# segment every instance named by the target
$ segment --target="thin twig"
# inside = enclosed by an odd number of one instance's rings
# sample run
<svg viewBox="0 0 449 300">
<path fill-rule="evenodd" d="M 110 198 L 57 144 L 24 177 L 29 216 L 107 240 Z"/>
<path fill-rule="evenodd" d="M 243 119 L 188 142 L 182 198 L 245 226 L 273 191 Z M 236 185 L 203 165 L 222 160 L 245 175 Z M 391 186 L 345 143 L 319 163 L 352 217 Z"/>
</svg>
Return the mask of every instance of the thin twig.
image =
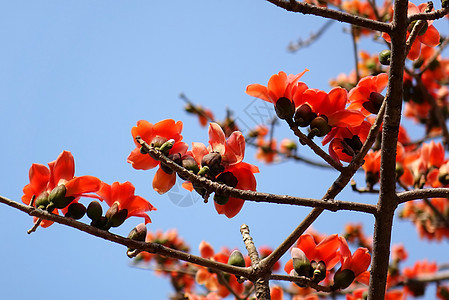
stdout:
<svg viewBox="0 0 449 300">
<path fill-rule="evenodd" d="M 442 222 L 447 229 L 449 229 L 449 220 L 444 216 L 442 212 L 437 209 L 431 202 L 428 198 L 424 198 L 423 200 L 426 204 L 432 211 L 435 215 L 438 221 Z"/>
<path fill-rule="evenodd" d="M 289 44 L 287 49 L 291 52 L 295 52 L 301 49 L 311 45 L 314 42 L 335 22 L 332 20 L 327 20 L 319 29 L 317 32 L 312 32 L 309 37 L 305 40 L 303 40 L 300 38 L 294 43 L 292 42 Z"/>
<path fill-rule="evenodd" d="M 429 198 L 448 198 L 449 200 L 449 188 L 429 188 L 427 189 L 420 189 L 402 192 L 397 194 L 398 200 L 399 203 L 403 203 L 409 201 L 420 199 Z"/>
<path fill-rule="evenodd" d="M 357 41 L 357 37 L 355 31 L 354 25 L 351 25 L 351 33 L 353 48 L 355 64 L 356 80 L 356 82 L 359 82 L 360 78 L 360 73 L 358 63 L 358 58 Z"/>
<path fill-rule="evenodd" d="M 447 14 L 449 13 L 449 8 L 443 8 L 432 12 L 426 13 L 421 13 L 412 15 L 409 17 L 408 18 L 408 23 L 410 23 L 416 20 L 434 20 L 442 18 Z"/>
</svg>

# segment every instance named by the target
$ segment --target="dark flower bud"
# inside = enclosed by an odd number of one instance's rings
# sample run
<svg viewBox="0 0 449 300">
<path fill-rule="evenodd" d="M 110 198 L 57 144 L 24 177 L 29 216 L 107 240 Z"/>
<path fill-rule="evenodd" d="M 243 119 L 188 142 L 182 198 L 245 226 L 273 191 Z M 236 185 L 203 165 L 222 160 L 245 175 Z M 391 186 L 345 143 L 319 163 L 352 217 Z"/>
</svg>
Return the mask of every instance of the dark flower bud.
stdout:
<svg viewBox="0 0 449 300">
<path fill-rule="evenodd" d="M 442 2 L 442 8 L 448 8 L 449 6 L 449 0 L 442 0 L 441 4 Z"/>
<path fill-rule="evenodd" d="M 288 119 L 292 119 L 293 116 L 295 112 L 295 106 L 293 102 L 289 99 L 285 97 L 280 97 L 282 98 L 279 98 L 275 105 L 275 109 L 277 116 L 281 119 L 287 120 Z"/>
<path fill-rule="evenodd" d="M 400 178 L 404 173 L 404 169 L 402 165 L 402 164 L 397 163 L 396 166 L 396 170 L 395 168 L 396 174 L 396 178 Z"/>
<path fill-rule="evenodd" d="M 108 230 L 112 227 L 108 224 L 108 220 L 105 216 L 101 216 L 101 217 L 97 219 L 92 221 L 91 224 L 93 226 L 100 229 L 104 230 Z"/>
<path fill-rule="evenodd" d="M 224 171 L 224 167 L 221 164 L 222 159 L 221 155 L 217 152 L 211 152 L 213 153 L 206 154 L 203 158 L 201 162 L 202 167 L 206 166 L 209 167 L 212 176 L 214 177 L 218 175 L 220 173 Z"/>
<path fill-rule="evenodd" d="M 296 125 L 302 127 L 304 127 L 309 126 L 313 119 L 317 118 L 317 114 L 312 111 L 311 107 L 307 104 L 303 104 L 297 108 L 294 115 L 294 120 Z"/>
<path fill-rule="evenodd" d="M 372 172 L 368 171 L 370 172 L 366 172 L 365 177 L 365 181 L 368 187 L 373 187 L 379 180 L 380 175 L 379 172 Z"/>
<path fill-rule="evenodd" d="M 35 200 L 35 207 L 41 209 L 46 209 L 46 208 L 50 203 L 48 199 L 49 195 L 49 194 L 47 191 L 43 191 Z"/>
<path fill-rule="evenodd" d="M 216 181 L 227 185 L 233 188 L 237 186 L 238 182 L 237 178 L 230 172 L 222 172 L 216 179 Z M 223 194 L 216 192 L 214 195 L 214 201 L 218 204 L 223 205 L 227 203 L 229 199 L 229 195 Z"/>
<path fill-rule="evenodd" d="M 419 58 L 413 62 L 413 68 L 418 69 L 423 65 L 424 61 L 424 59 L 420 58 Z"/>
<path fill-rule="evenodd" d="M 245 267 L 245 262 L 244 258 L 242 254 L 239 250 L 234 250 L 229 257 L 228 262 L 229 266 L 230 265 L 241 267 Z"/>
<path fill-rule="evenodd" d="M 66 192 L 67 190 L 65 186 L 66 185 L 61 184 L 53 189 L 50 193 L 48 199 L 49 203 L 55 208 L 62 209 L 68 206 L 74 199 L 74 197 L 65 197 Z"/>
<path fill-rule="evenodd" d="M 150 146 L 156 148 L 160 148 L 164 143 L 168 141 L 168 139 L 164 137 L 158 136 L 157 136 L 153 138 L 150 144 Z"/>
<path fill-rule="evenodd" d="M 314 269 L 312 278 L 311 280 L 316 283 L 318 283 L 324 279 L 325 279 L 326 275 L 326 266 L 324 262 L 323 261 L 319 261 L 317 264 L 315 261 L 312 261 L 311 265 L 313 269 Z"/>
<path fill-rule="evenodd" d="M 369 99 L 369 101 L 363 103 L 363 107 L 368 111 L 373 114 L 377 114 L 379 111 L 384 100 L 384 96 L 379 93 L 375 92 L 371 92 Z"/>
<path fill-rule="evenodd" d="M 427 21 L 423 20 L 422 23 L 424 24 L 420 30 L 418 34 L 420 36 L 424 35 L 426 32 L 428 28 L 428 24 Z M 411 32 L 416 25 L 416 24 L 418 21 L 419 20 L 414 20 L 416 21 L 411 22 L 408 28 L 408 31 Z"/>
<path fill-rule="evenodd" d="M 438 175 L 438 179 L 440 183 L 444 185 L 444 186 L 449 184 L 449 174 L 445 171 L 440 171 Z M 37 201 L 36 204 L 37 206 Z"/>
<path fill-rule="evenodd" d="M 391 59 L 391 50 L 387 49 L 382 51 L 379 54 L 379 62 L 383 65 L 390 65 Z"/>
<path fill-rule="evenodd" d="M 322 137 L 329 133 L 331 129 L 331 126 L 329 126 L 328 121 L 326 116 L 322 115 L 315 118 L 314 118 L 310 124 L 310 127 L 311 131 L 308 135 L 308 136 L 311 140 L 314 136 Z"/>
<path fill-rule="evenodd" d="M 348 138 L 344 138 L 344 141 L 348 147 L 352 150 L 353 153 L 358 153 L 362 147 L 363 145 L 360 139 L 357 135 L 355 135 L 350 139 Z M 343 151 L 342 152 L 350 156 L 352 156 L 352 153 L 349 152 L 352 152 L 347 150 L 348 149 L 343 149 Z"/>
<path fill-rule="evenodd" d="M 438 68 L 440 66 L 440 62 L 436 59 L 432 60 L 429 64 L 429 68 L 430 70 L 434 70 Z"/>
<path fill-rule="evenodd" d="M 86 212 L 86 208 L 83 204 L 75 202 L 75 203 L 70 204 L 68 207 L 67 214 L 66 212 L 65 217 L 69 217 L 74 219 L 76 220 L 80 219 L 84 216 Z"/>
<path fill-rule="evenodd" d="M 181 159 L 181 155 L 178 153 L 174 153 L 176 154 L 172 154 L 168 155 L 168 158 L 175 162 L 176 164 L 181 165 L 182 161 Z M 161 162 L 160 166 L 163 171 L 168 174 L 172 174 L 173 172 L 174 171 L 165 164 Z"/>
<path fill-rule="evenodd" d="M 413 297 L 419 297 L 424 295 L 425 293 L 426 287 L 426 283 L 411 279 L 409 279 L 406 283 L 405 285 L 412 294 Z"/>
<path fill-rule="evenodd" d="M 182 161 L 181 165 L 186 169 L 194 173 L 194 174 L 198 174 L 199 170 L 199 167 L 197 163 L 193 157 L 189 155 L 185 155 L 182 157 Z"/>
<path fill-rule="evenodd" d="M 105 216 L 108 220 L 108 224 L 112 227 L 117 227 L 121 225 L 126 219 L 128 215 L 128 211 L 129 210 L 125 209 L 120 210 L 116 201 L 108 210 L 105 215 Z"/>
<path fill-rule="evenodd" d="M 355 277 L 355 275 L 353 271 L 349 269 L 340 270 L 335 273 L 334 278 L 333 289 L 337 290 L 338 289 L 345 289 L 350 286 L 350 284 L 354 281 Z"/>
<path fill-rule="evenodd" d="M 101 204 L 97 201 L 95 200 L 90 203 L 87 208 L 87 215 L 92 221 L 96 221 L 97 220 L 101 217 L 103 212 L 102 209 Z"/>
<path fill-rule="evenodd" d="M 142 224 L 139 224 L 134 228 L 131 230 L 128 236 L 128 238 L 133 240 L 140 241 L 144 242 L 147 234 L 147 229 L 144 223 L 140 223 Z"/>
</svg>

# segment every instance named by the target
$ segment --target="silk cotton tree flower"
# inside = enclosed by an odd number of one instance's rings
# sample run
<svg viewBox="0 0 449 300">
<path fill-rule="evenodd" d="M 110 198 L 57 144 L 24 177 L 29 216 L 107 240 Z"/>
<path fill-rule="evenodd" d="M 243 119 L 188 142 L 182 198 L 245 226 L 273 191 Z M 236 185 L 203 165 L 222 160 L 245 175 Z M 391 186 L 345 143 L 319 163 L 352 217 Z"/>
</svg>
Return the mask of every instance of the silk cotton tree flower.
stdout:
<svg viewBox="0 0 449 300">
<path fill-rule="evenodd" d="M 143 217 L 146 225 L 152 221 L 146 212 L 156 210 L 156 208 L 143 197 L 135 195 L 135 188 L 132 183 L 128 182 L 121 183 L 115 182 L 111 185 L 107 184 L 103 182 L 100 189 L 97 193 L 111 208 L 106 213 L 106 217 L 111 227 L 116 227 L 120 225 L 128 218 L 132 216 Z"/>
<path fill-rule="evenodd" d="M 29 205 L 33 196 L 35 199 L 34 206 L 58 214 L 58 209 L 62 209 L 64 213 L 68 211 L 66 208 L 72 203 L 78 201 L 80 197 L 86 197 L 99 198 L 95 195 L 89 194 L 98 191 L 101 185 L 101 181 L 97 178 L 92 176 L 86 176 L 74 177 L 75 167 L 73 155 L 68 151 L 63 151 L 55 161 L 48 163 L 48 168 L 41 164 L 32 164 L 29 173 L 30 183 L 23 188 L 22 202 Z M 43 220 L 40 225 L 43 227 L 49 227 L 54 221 Z"/>
<path fill-rule="evenodd" d="M 161 167 L 160 161 L 153 159 L 149 154 L 142 154 L 140 150 L 141 146 L 136 140 L 136 137 L 139 136 L 150 145 L 157 148 L 160 147 L 170 140 L 173 140 L 173 144 L 166 154 L 171 159 L 175 160 L 185 154 L 188 148 L 188 145 L 182 141 L 182 137 L 181 133 L 183 124 L 180 120 L 176 122 L 171 119 L 167 119 L 154 124 L 147 122 L 149 121 L 141 120 L 137 122 L 137 126 L 133 127 L 131 131 L 136 147 L 128 156 L 127 161 L 132 164 L 133 168 L 140 170 L 148 170 L 159 166 L 153 179 L 153 189 L 160 194 L 164 194 L 172 188 L 176 181 L 176 174 L 170 169 Z"/>
<path fill-rule="evenodd" d="M 284 119 L 291 119 L 297 106 L 294 97 L 297 92 L 307 89 L 306 84 L 298 81 L 309 69 L 305 69 L 304 71 L 295 75 L 291 74 L 287 76 L 285 72 L 281 71 L 277 74 L 272 75 L 268 82 L 267 87 L 259 84 L 252 84 L 247 86 L 246 93 L 251 96 L 255 97 L 274 104 L 276 112 L 279 118 Z"/>
<path fill-rule="evenodd" d="M 385 88 L 388 82 L 388 76 L 386 73 L 382 73 L 375 76 L 367 76 L 361 79 L 355 87 L 349 92 L 348 96 L 350 103 L 347 109 L 359 110 L 366 116 L 373 114 L 377 114 L 381 106 L 384 99 L 384 96 L 380 94 Z"/>
<path fill-rule="evenodd" d="M 244 190 L 256 191 L 256 181 L 253 173 L 258 173 L 259 170 L 257 166 L 243 162 L 245 150 L 245 139 L 241 132 L 233 132 L 227 140 L 222 129 L 217 123 L 210 123 L 209 130 L 209 146 L 207 147 L 201 143 L 192 143 L 192 149 L 189 153 L 196 163 L 201 169 L 199 174 L 203 173 L 208 179 L 225 184 L 234 188 Z M 234 217 L 241 209 L 244 203 L 243 199 L 237 198 L 215 193 L 214 198 L 215 208 L 219 214 L 224 214 L 229 218 Z M 190 182 L 185 182 L 182 186 L 191 191 L 195 188 Z"/>
</svg>

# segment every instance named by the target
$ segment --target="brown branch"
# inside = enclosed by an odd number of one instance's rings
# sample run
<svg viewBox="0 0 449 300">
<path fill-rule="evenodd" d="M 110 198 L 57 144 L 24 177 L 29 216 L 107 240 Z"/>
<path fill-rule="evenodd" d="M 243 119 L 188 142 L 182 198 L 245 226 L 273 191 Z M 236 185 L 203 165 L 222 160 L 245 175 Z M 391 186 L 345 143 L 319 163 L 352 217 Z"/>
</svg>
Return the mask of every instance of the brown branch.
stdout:
<svg viewBox="0 0 449 300">
<path fill-rule="evenodd" d="M 355 64 L 356 82 L 359 82 L 360 78 L 360 73 L 358 63 L 358 58 L 357 41 L 357 37 L 355 31 L 354 25 L 351 25 L 351 33 L 353 48 Z"/>
<path fill-rule="evenodd" d="M 308 278 L 301 276 L 290 276 L 284 275 L 274 274 L 270 276 L 270 280 L 286 281 L 299 283 L 301 286 L 305 286 L 310 287 L 318 291 L 329 293 L 334 291 L 329 287 L 325 286 L 322 286 L 313 282 Z"/>
<path fill-rule="evenodd" d="M 431 202 L 428 198 L 424 198 L 423 200 L 426 204 L 432 211 L 435 215 L 438 221 L 443 223 L 446 228 L 449 229 L 449 220 L 444 216 L 442 212 L 437 209 Z M 438 225 L 440 225 L 439 223 Z"/>
<path fill-rule="evenodd" d="M 428 189 L 420 189 L 409 191 L 402 192 L 397 194 L 398 200 L 399 203 L 403 203 L 408 201 L 427 198 L 448 198 L 449 200 L 449 188 L 430 188 Z"/>
<path fill-rule="evenodd" d="M 0 202 L 9 206 L 17 209 L 29 215 L 51 221 L 74 228 L 89 234 L 115 243 L 123 245 L 129 248 L 147 252 L 181 260 L 213 269 L 238 275 L 249 279 L 253 279 L 252 276 L 253 272 L 251 267 L 247 268 L 236 267 L 200 257 L 181 251 L 169 248 L 157 243 L 149 243 L 141 242 L 123 237 L 80 222 L 73 219 L 50 213 L 49 212 L 16 202 L 0 195 Z"/>
<path fill-rule="evenodd" d="M 292 12 L 299 12 L 303 14 L 310 14 L 351 24 L 377 31 L 389 33 L 391 32 L 391 25 L 383 22 L 373 20 L 366 18 L 353 15 L 348 13 L 330 9 L 308 4 L 303 2 L 294 1 L 272 0 L 266 0 L 269 2 L 277 6 L 285 9 Z"/>
<path fill-rule="evenodd" d="M 416 20 L 434 20 L 442 18 L 447 14 L 449 13 L 449 8 L 444 8 L 428 13 L 421 13 L 412 15 L 409 17 L 408 18 L 407 22 L 410 23 Z"/>
<path fill-rule="evenodd" d="M 259 268 L 260 258 L 251 236 L 248 225 L 244 224 L 240 228 L 243 240 L 249 256 L 251 260 L 252 268 L 257 275 L 255 281 L 253 281 L 255 288 L 256 298 L 262 300 L 270 300 L 271 298 L 270 294 L 269 281 L 268 275 L 269 276 L 271 272 L 269 269 L 263 269 Z"/>
<path fill-rule="evenodd" d="M 408 0 L 396 0 L 394 3 L 394 12 L 392 25 L 391 42 L 391 51 L 392 51 L 388 85 L 387 90 L 385 114 L 383 121 L 380 179 L 380 189 L 378 205 L 378 212 L 374 227 L 372 264 L 368 299 L 383 299 L 385 295 L 386 282 L 390 250 L 392 225 L 393 225 L 393 217 L 398 203 L 398 199 L 396 195 L 396 151 L 401 114 L 402 99 L 403 91 L 403 79 L 404 67 L 406 55 L 405 46 L 407 30 L 407 16 Z"/>
<path fill-rule="evenodd" d="M 286 119 L 288 120 L 286 120 L 290 128 L 299 139 L 300 141 L 310 147 L 313 151 L 330 165 L 340 172 L 343 170 L 343 166 L 338 162 L 336 161 L 328 154 L 317 145 L 310 139 L 300 131 L 295 123 L 291 120 Z"/>
<path fill-rule="evenodd" d="M 151 154 L 153 158 L 160 160 L 165 165 L 176 172 L 184 178 L 186 178 L 195 185 L 200 186 L 211 192 L 217 192 L 250 201 L 282 204 L 286 204 L 302 206 L 317 207 L 332 211 L 343 210 L 351 210 L 374 214 L 377 208 L 373 205 L 341 201 L 330 199 L 326 201 L 309 198 L 302 198 L 283 195 L 278 195 L 266 193 L 262 193 L 253 191 L 236 189 L 220 183 L 214 182 L 204 177 L 201 177 L 196 175 L 175 163 L 164 155 L 159 151 L 151 147 L 139 137 L 135 139 Z"/>
</svg>

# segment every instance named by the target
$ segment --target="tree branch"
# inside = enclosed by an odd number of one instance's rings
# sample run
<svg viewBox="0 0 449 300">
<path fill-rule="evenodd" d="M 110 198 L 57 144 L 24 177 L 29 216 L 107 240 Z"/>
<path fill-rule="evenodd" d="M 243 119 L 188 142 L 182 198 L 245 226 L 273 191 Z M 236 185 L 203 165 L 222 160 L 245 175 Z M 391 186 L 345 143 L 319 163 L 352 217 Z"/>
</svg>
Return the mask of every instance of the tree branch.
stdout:
<svg viewBox="0 0 449 300">
<path fill-rule="evenodd" d="M 410 23 L 416 20 L 434 20 L 442 18 L 447 14 L 449 13 L 449 8 L 444 8 L 428 13 L 421 13 L 412 15 L 409 17 L 408 18 L 407 22 Z"/>
<path fill-rule="evenodd" d="M 376 207 L 372 205 L 360 203 L 346 202 L 330 199 L 326 201 L 309 198 L 302 198 L 283 195 L 278 195 L 266 193 L 262 193 L 253 191 L 236 189 L 220 183 L 214 182 L 204 177 L 198 176 L 175 163 L 159 151 L 151 147 L 138 136 L 136 139 L 146 151 L 152 155 L 152 157 L 162 162 L 168 167 L 190 181 L 195 185 L 205 188 L 210 192 L 218 192 L 222 194 L 226 194 L 230 196 L 256 202 L 260 202 L 295 205 L 301 206 L 318 207 L 332 211 L 343 210 L 350 210 L 363 212 L 372 214 L 376 212 Z"/>
<path fill-rule="evenodd" d="M 403 203 L 408 201 L 427 198 L 448 198 L 449 200 L 449 188 L 431 188 L 427 189 L 421 189 L 402 192 L 397 194 L 398 200 L 399 203 Z"/>
<path fill-rule="evenodd" d="M 308 4 L 303 2 L 294 1 L 272 0 L 266 0 L 269 2 L 277 6 L 285 9 L 292 12 L 299 12 L 305 14 L 310 14 L 327 18 L 355 25 L 373 30 L 382 32 L 391 33 L 391 25 L 386 23 L 365 18 L 357 16 L 351 14 L 317 6 Z"/>
</svg>

